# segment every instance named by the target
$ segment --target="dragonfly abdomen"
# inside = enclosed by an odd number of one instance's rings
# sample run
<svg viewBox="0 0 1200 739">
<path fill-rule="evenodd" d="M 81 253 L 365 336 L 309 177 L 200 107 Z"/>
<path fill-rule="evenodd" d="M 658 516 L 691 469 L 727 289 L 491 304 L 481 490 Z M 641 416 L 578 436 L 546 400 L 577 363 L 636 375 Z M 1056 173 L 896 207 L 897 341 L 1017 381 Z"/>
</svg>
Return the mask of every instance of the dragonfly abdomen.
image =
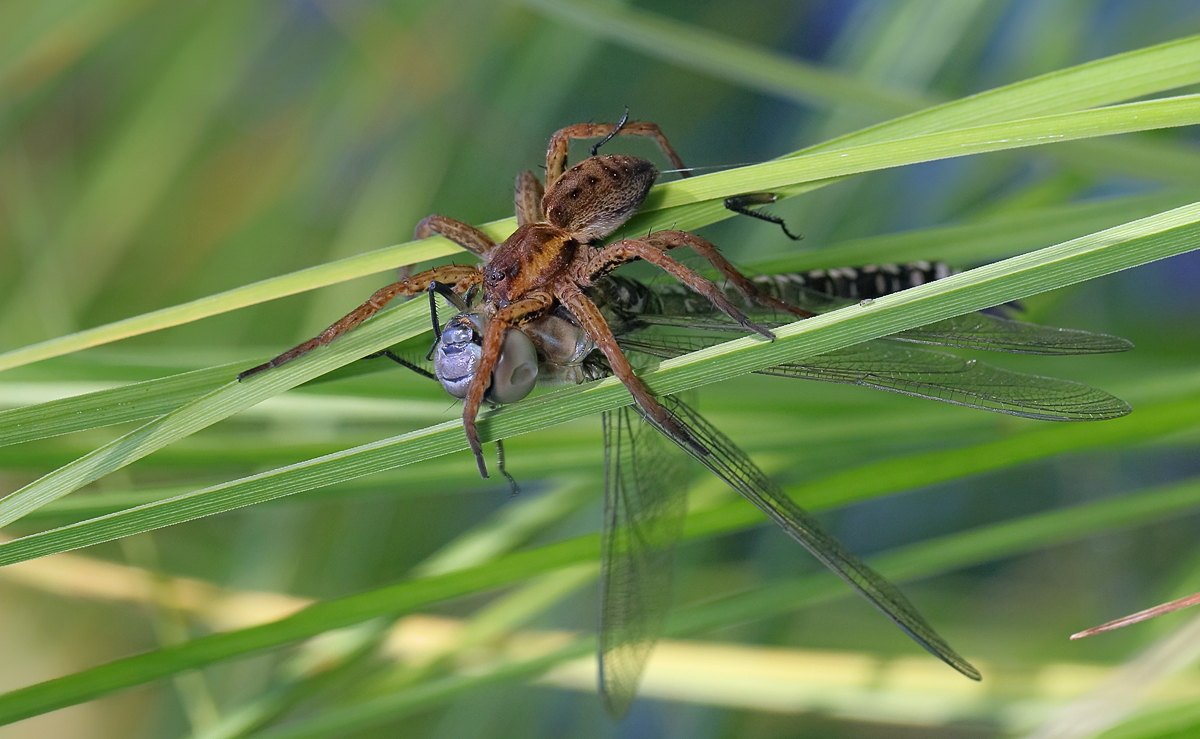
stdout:
<svg viewBox="0 0 1200 739">
<path fill-rule="evenodd" d="M 758 276 L 753 279 L 776 297 L 788 302 L 802 303 L 798 294 L 816 292 L 835 298 L 858 300 L 879 298 L 916 286 L 948 277 L 957 271 L 942 262 L 917 261 L 903 264 L 887 264 L 812 270 L 808 272 Z"/>
</svg>

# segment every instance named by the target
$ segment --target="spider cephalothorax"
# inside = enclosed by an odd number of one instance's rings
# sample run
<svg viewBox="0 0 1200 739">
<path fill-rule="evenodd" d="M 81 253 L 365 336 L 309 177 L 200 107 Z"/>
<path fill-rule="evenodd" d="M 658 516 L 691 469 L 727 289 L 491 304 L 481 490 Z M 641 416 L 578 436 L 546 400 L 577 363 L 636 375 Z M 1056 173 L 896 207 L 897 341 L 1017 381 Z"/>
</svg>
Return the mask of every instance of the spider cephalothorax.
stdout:
<svg viewBox="0 0 1200 739">
<path fill-rule="evenodd" d="M 469 331 L 482 331 L 478 346 L 457 359 L 470 362 L 472 373 L 465 388 L 452 382 L 446 388 L 464 400 L 464 428 L 482 475 L 487 476 L 475 420 L 480 406 L 488 393 L 509 330 L 554 312 L 577 325 L 603 353 L 612 370 L 651 419 L 688 441 L 689 435 L 658 402 L 624 357 L 601 312 L 584 291 L 621 265 L 641 259 L 657 265 L 700 294 L 747 329 L 773 339 L 771 331 L 748 320 L 713 283 L 667 255 L 667 250 L 688 245 L 742 292 L 765 305 L 799 315 L 810 315 L 759 292 L 755 285 L 726 261 L 709 241 L 685 231 L 667 230 L 604 245 L 600 242 L 627 221 L 641 205 L 659 173 L 651 162 L 631 156 L 598 154 L 598 148 L 617 134 L 651 137 L 677 169 L 684 166 L 655 123 L 622 121 L 616 124 L 579 124 L 559 130 L 551 138 L 547 154 L 545 191 L 533 172 L 523 172 L 516 180 L 517 230 L 499 246 L 475 227 L 438 215 L 427 216 L 415 228 L 416 239 L 439 233 L 485 260 L 481 266 L 452 265 L 435 268 L 380 289 L 365 303 L 317 337 L 239 376 L 243 377 L 280 364 L 328 342 L 367 319 L 397 295 L 412 295 L 445 286 L 457 296 L 482 287 L 476 308 L 483 320 L 452 327 L 466 339 Z M 605 137 L 592 148 L 592 157 L 566 170 L 569 140 Z M 516 394 L 495 388 L 492 399 L 507 403 Z"/>
</svg>

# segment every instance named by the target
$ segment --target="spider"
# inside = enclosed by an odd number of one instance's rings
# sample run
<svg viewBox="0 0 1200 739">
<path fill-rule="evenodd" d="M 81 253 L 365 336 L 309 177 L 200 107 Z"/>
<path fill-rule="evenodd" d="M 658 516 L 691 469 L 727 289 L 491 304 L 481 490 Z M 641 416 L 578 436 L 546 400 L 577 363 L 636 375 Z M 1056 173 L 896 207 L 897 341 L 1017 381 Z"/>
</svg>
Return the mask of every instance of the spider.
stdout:
<svg viewBox="0 0 1200 739">
<path fill-rule="evenodd" d="M 641 259 L 657 266 L 703 296 L 746 329 L 773 340 L 772 331 L 751 321 L 724 296 L 719 287 L 666 254 L 669 250 L 685 246 L 692 248 L 741 292 L 764 306 L 805 317 L 811 314 L 762 293 L 753 282 L 732 266 L 709 241 L 683 230 L 665 230 L 604 245 L 600 242 L 626 222 L 639 209 L 659 173 L 651 162 L 627 155 L 599 155 L 598 149 L 618 134 L 650 137 L 677 169 L 686 169 L 656 123 L 628 121 L 628 114 L 617 123 L 571 125 L 554 133 L 547 150 L 545 188 L 531 171 L 520 173 L 515 184 L 516 231 L 499 245 L 478 229 L 442 215 L 430 215 L 418 223 L 414 235 L 417 240 L 438 233 L 484 260 L 481 265 L 449 265 L 433 268 L 380 289 L 364 303 L 316 337 L 238 376 L 239 380 L 284 363 L 328 343 L 363 322 L 396 297 L 438 292 L 455 297 L 482 289 L 476 311 L 482 314 L 482 346 L 468 386 L 451 392 L 464 400 L 464 430 L 482 476 L 488 476 L 475 419 L 489 389 L 508 331 L 554 311 L 565 311 L 602 352 L 611 368 L 648 416 L 703 454 L 704 450 L 657 400 L 626 359 L 598 307 L 587 297 L 586 290 L 621 265 Z M 603 139 L 591 147 L 591 157 L 567 170 L 568 144 L 572 139 Z"/>
</svg>

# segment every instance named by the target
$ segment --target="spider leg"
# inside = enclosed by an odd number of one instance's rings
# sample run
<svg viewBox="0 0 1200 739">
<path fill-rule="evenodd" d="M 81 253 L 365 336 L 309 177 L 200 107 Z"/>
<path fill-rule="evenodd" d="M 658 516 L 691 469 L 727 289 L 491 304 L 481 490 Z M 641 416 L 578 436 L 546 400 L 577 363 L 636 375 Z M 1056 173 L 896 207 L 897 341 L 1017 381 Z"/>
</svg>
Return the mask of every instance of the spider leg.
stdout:
<svg viewBox="0 0 1200 739">
<path fill-rule="evenodd" d="M 709 453 L 699 443 L 658 401 L 650 390 L 635 372 L 619 346 L 616 339 L 598 307 L 573 282 L 565 281 L 556 286 L 555 295 L 570 312 L 605 356 L 612 371 L 626 387 L 637 403 L 648 415 L 678 438 L 693 447 L 701 454 Z"/>
<path fill-rule="evenodd" d="M 544 221 L 545 219 L 542 204 L 544 191 L 541 183 L 533 172 L 526 171 L 518 175 L 515 184 L 515 209 L 519 226 Z"/>
<path fill-rule="evenodd" d="M 478 256 L 485 258 L 496 246 L 495 242 L 483 232 L 468 224 L 439 215 L 434 214 L 426 217 L 419 222 L 414 231 L 414 239 L 423 239 L 435 233 L 448 239 Z"/>
<path fill-rule="evenodd" d="M 485 393 L 491 382 L 491 376 L 499 358 L 506 330 L 531 319 L 553 304 L 553 297 L 547 292 L 530 292 L 524 298 L 497 310 L 487 323 L 484 332 L 481 356 L 465 400 L 463 416 L 464 428 L 471 450 L 475 456 L 480 473 L 483 478 L 488 477 L 476 424 L 476 418 Z"/>
<path fill-rule="evenodd" d="M 547 152 L 546 175 L 546 188 L 549 189 L 565 170 L 568 157 L 568 145 L 570 140 L 577 139 L 598 138 L 613 135 L 633 135 L 651 137 L 676 169 L 685 170 L 685 166 L 657 125 L 650 122 L 633 121 L 622 124 L 578 124 L 561 129 L 551 136 Z M 685 171 L 682 176 L 688 176 Z"/>
<path fill-rule="evenodd" d="M 790 305 L 767 294 L 729 262 L 725 259 L 716 246 L 699 236 L 686 231 L 668 230 L 651 234 L 638 240 L 664 250 L 687 246 L 710 263 L 720 274 L 731 282 L 740 292 L 761 305 L 804 318 L 813 317 L 813 313 Z"/>
<path fill-rule="evenodd" d="M 238 374 L 239 381 L 258 373 L 281 365 L 307 353 L 318 347 L 326 345 L 372 316 L 388 304 L 391 300 L 400 295 L 415 295 L 426 290 L 430 282 L 436 281 L 454 284 L 456 292 L 462 292 L 483 279 L 480 267 L 460 265 L 444 265 L 419 274 L 407 280 L 394 283 L 378 290 L 367 301 L 333 324 L 317 336 L 279 355 L 270 361 Z"/>
<path fill-rule="evenodd" d="M 774 334 L 766 328 L 749 320 L 723 293 L 718 286 L 667 255 L 664 250 L 686 244 L 683 240 L 671 241 L 658 238 L 663 234 L 682 233 L 687 232 L 659 232 L 648 237 L 621 240 L 597 250 L 580 266 L 574 275 L 576 283 L 585 287 L 622 265 L 640 259 L 656 265 L 705 297 L 724 313 L 734 319 L 738 324 L 767 338 L 774 339 Z M 751 281 L 739 275 L 748 284 Z"/>
</svg>

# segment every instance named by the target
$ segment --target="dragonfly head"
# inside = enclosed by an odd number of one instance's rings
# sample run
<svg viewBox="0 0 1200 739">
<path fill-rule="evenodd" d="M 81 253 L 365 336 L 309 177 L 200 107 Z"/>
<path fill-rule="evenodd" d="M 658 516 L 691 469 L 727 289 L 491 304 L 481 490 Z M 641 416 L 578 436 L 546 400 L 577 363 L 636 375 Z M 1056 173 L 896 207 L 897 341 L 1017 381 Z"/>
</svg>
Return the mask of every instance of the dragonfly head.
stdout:
<svg viewBox="0 0 1200 739">
<path fill-rule="evenodd" d="M 476 313 L 460 313 L 448 321 L 434 350 L 434 367 L 436 376 L 449 394 L 460 399 L 465 398 L 478 369 L 482 355 L 482 334 L 484 318 Z M 533 390 L 538 372 L 538 357 L 534 345 L 524 333 L 516 329 L 506 331 L 499 358 L 493 371 L 488 396 L 497 403 L 511 403 L 524 398 Z"/>
</svg>

